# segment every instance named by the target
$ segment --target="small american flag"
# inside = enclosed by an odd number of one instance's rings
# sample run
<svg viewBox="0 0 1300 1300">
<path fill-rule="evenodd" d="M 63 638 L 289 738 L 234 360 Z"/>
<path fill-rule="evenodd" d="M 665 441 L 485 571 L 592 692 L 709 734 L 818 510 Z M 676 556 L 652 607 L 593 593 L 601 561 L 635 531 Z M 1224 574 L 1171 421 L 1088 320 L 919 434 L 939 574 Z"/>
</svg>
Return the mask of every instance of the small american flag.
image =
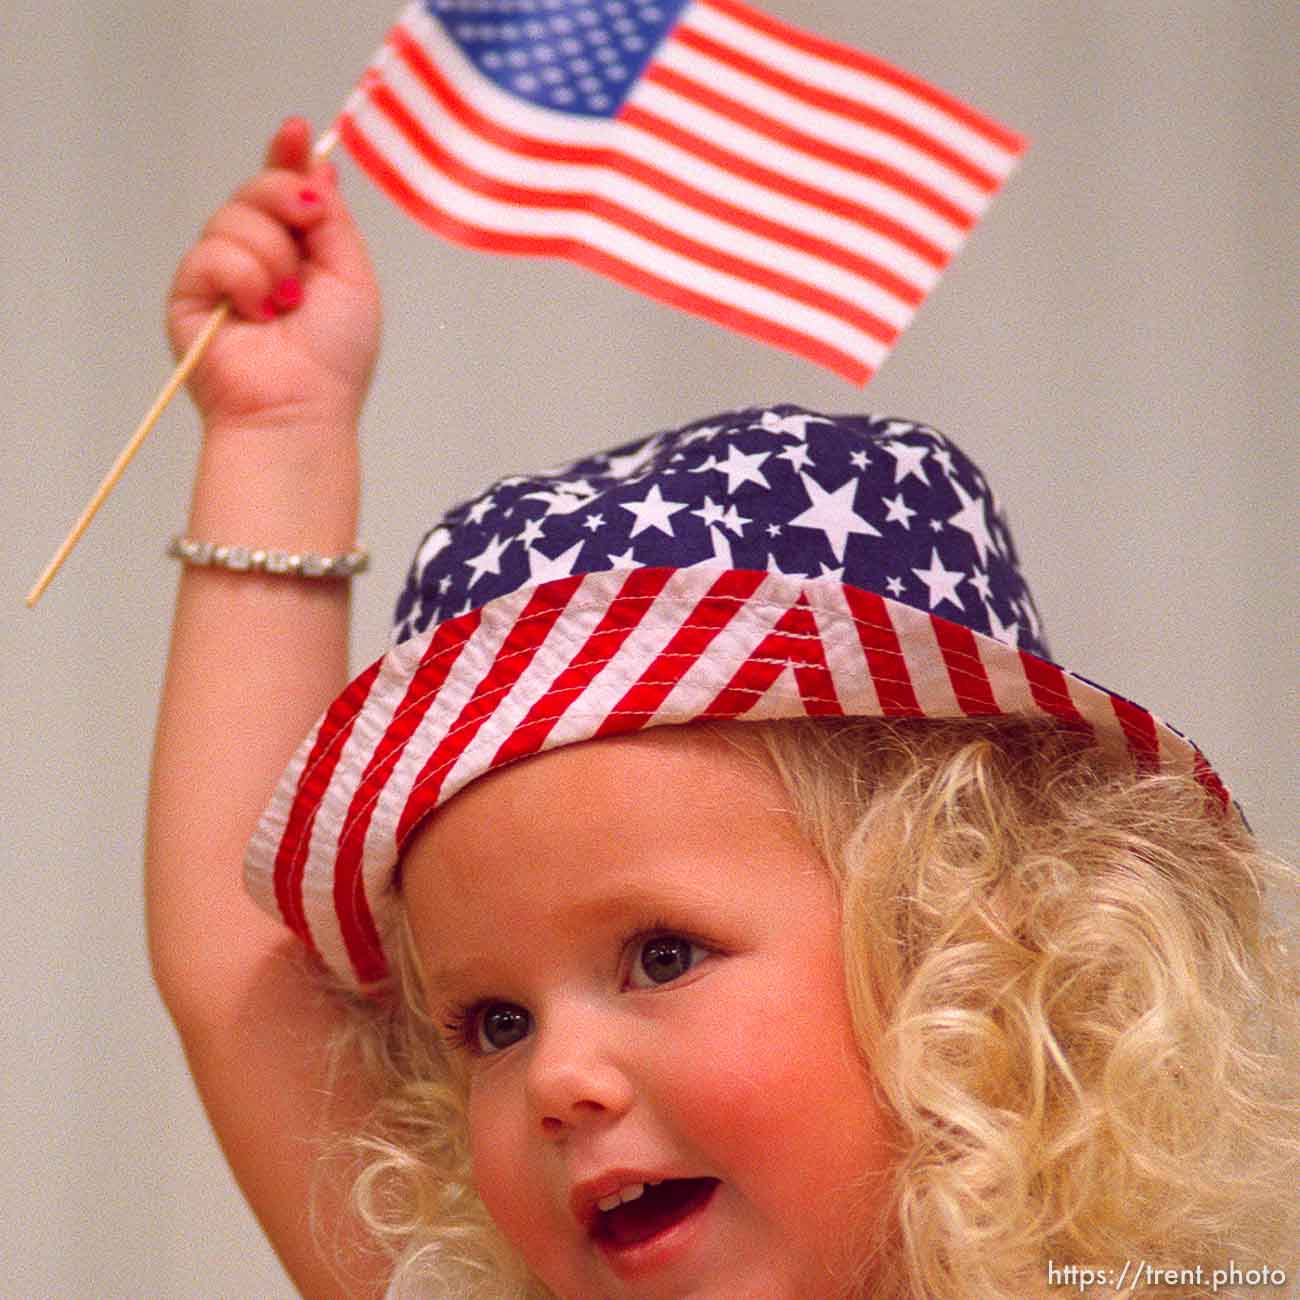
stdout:
<svg viewBox="0 0 1300 1300">
<path fill-rule="evenodd" d="M 1023 139 L 931 86 L 869 55 L 794 28 L 734 0 L 425 0 L 405 8 L 335 125 L 357 163 L 404 209 L 447 239 L 487 251 L 565 257 L 640 292 L 816 362 L 860 385 L 874 373 L 1023 151 Z"/>
</svg>

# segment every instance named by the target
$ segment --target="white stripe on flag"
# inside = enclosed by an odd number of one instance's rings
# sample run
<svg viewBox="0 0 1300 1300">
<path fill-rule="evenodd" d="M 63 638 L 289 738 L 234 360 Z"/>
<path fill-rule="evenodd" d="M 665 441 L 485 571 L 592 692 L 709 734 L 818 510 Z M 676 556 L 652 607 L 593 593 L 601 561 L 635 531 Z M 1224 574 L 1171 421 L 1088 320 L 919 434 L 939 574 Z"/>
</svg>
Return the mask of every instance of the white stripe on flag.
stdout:
<svg viewBox="0 0 1300 1300">
<path fill-rule="evenodd" d="M 858 257 L 874 259 L 923 293 L 931 289 L 941 275 L 938 269 L 888 238 L 825 209 L 781 193 L 690 154 L 670 142 L 628 123 L 621 141 L 625 153 L 716 198 L 837 245 Z M 955 250 L 961 239 L 953 227 L 927 210 L 918 214 L 917 229 L 946 251 Z M 680 99 L 662 87 L 646 87 L 647 99 L 658 102 L 660 115 Z M 882 193 L 879 208 L 896 221 L 899 195 Z M 720 129 L 741 130 L 715 117 Z M 772 164 L 774 146 L 768 141 L 767 164 Z M 761 138 L 747 133 L 755 142 Z"/>
<path fill-rule="evenodd" d="M 653 64 L 661 64 L 753 110 L 835 147 L 884 163 L 903 172 L 947 199 L 974 218 L 986 208 L 990 195 L 939 161 L 896 136 L 817 107 L 766 84 L 696 50 L 670 39 L 657 54 Z"/>
<path fill-rule="evenodd" d="M 967 233 L 896 189 L 868 176 L 848 170 L 751 129 L 694 102 L 664 86 L 645 81 L 637 86 L 627 102 L 664 118 L 750 164 L 780 173 L 785 177 L 850 200 L 908 227 L 950 255 L 959 247 Z M 939 270 L 893 239 L 862 226 L 851 226 L 859 252 L 874 258 L 920 288 L 927 288 L 938 278 Z"/>
<path fill-rule="evenodd" d="M 1019 158 L 935 105 L 883 79 L 792 46 L 736 20 L 705 3 L 695 3 L 686 13 L 686 25 L 722 44 L 728 45 L 784 74 L 908 122 L 1001 179 L 1007 177 Z"/>
</svg>

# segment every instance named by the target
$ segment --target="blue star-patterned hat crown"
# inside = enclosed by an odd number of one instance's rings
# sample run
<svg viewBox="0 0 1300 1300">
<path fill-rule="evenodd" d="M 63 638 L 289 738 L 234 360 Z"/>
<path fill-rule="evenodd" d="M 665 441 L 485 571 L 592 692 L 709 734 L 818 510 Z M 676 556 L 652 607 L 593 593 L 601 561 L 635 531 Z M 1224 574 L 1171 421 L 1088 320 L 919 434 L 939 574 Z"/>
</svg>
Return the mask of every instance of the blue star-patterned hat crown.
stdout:
<svg viewBox="0 0 1300 1300">
<path fill-rule="evenodd" d="M 1010 533 L 979 468 L 947 438 L 921 423 L 868 416 L 824 416 L 790 404 L 720 414 L 673 431 L 661 432 L 537 475 L 508 477 L 453 510 L 427 534 L 410 570 L 396 613 L 395 642 L 524 586 L 574 574 L 655 566 L 679 568 L 709 564 L 814 578 L 825 577 L 914 606 L 1046 659 L 1047 649 Z"/>
</svg>

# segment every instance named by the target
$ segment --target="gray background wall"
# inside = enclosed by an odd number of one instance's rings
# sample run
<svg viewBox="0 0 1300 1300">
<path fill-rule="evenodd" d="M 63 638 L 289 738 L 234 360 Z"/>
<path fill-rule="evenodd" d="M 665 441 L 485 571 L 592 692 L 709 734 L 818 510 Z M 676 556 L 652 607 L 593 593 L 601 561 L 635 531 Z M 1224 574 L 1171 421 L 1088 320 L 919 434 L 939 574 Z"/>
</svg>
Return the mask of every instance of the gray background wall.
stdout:
<svg viewBox="0 0 1300 1300">
<path fill-rule="evenodd" d="M 1285 299 L 1290 274 L 1285 105 L 1296 53 L 1282 4 L 1259 0 L 924 0 L 884 6 L 861 0 L 766 0 L 769 12 L 896 61 L 1030 135 L 1029 155 L 883 370 L 866 391 L 562 264 L 489 258 L 440 244 L 386 202 L 344 161 L 345 183 L 371 241 L 387 303 L 386 347 L 366 419 L 364 529 L 377 561 L 358 588 L 355 663 L 374 657 L 410 550 L 432 515 L 495 476 L 739 404 L 777 400 L 922 418 L 957 437 L 981 462 L 1007 505 L 1059 659 L 1185 726 L 1227 776 L 1269 844 L 1288 851 L 1291 841 L 1295 460 L 1286 358 L 1297 350 Z M 0 1043 L 0 1295 L 18 1297 L 278 1297 L 292 1294 L 217 1156 L 147 974 L 138 878 L 147 764 L 175 573 L 160 548 L 184 517 L 197 423 L 178 402 L 35 614 L 20 602 L 170 369 L 160 330 L 161 299 L 177 259 L 214 205 L 257 164 L 268 132 L 289 111 L 328 121 L 397 10 L 384 0 L 158 0 L 64 6 L 6 0 L 0 248 L 4 533 L 0 555 L 5 945 Z"/>
</svg>

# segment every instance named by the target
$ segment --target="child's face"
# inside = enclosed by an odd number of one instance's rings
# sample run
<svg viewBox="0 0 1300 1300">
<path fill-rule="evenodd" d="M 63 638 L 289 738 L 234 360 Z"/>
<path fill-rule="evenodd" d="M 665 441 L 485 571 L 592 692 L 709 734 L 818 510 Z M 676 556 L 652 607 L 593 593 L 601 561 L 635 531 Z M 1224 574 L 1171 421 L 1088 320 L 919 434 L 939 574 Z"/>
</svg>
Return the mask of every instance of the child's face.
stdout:
<svg viewBox="0 0 1300 1300">
<path fill-rule="evenodd" d="M 564 1300 L 636 1296 L 680 1300 L 806 1300 L 847 1291 L 865 1230 L 882 1216 L 886 1125 L 851 1033 L 844 989 L 837 901 L 827 871 L 785 811 L 789 801 L 775 775 L 696 728 L 660 728 L 643 734 L 581 743 L 518 762 L 469 786 L 431 820 L 405 859 L 404 892 L 432 1012 L 439 1025 L 470 1009 L 461 1032 L 470 1075 L 469 1113 L 476 1182 L 492 1216 L 542 1280 Z M 598 1198 L 663 1181 L 611 1215 L 597 1209 Z"/>
</svg>

